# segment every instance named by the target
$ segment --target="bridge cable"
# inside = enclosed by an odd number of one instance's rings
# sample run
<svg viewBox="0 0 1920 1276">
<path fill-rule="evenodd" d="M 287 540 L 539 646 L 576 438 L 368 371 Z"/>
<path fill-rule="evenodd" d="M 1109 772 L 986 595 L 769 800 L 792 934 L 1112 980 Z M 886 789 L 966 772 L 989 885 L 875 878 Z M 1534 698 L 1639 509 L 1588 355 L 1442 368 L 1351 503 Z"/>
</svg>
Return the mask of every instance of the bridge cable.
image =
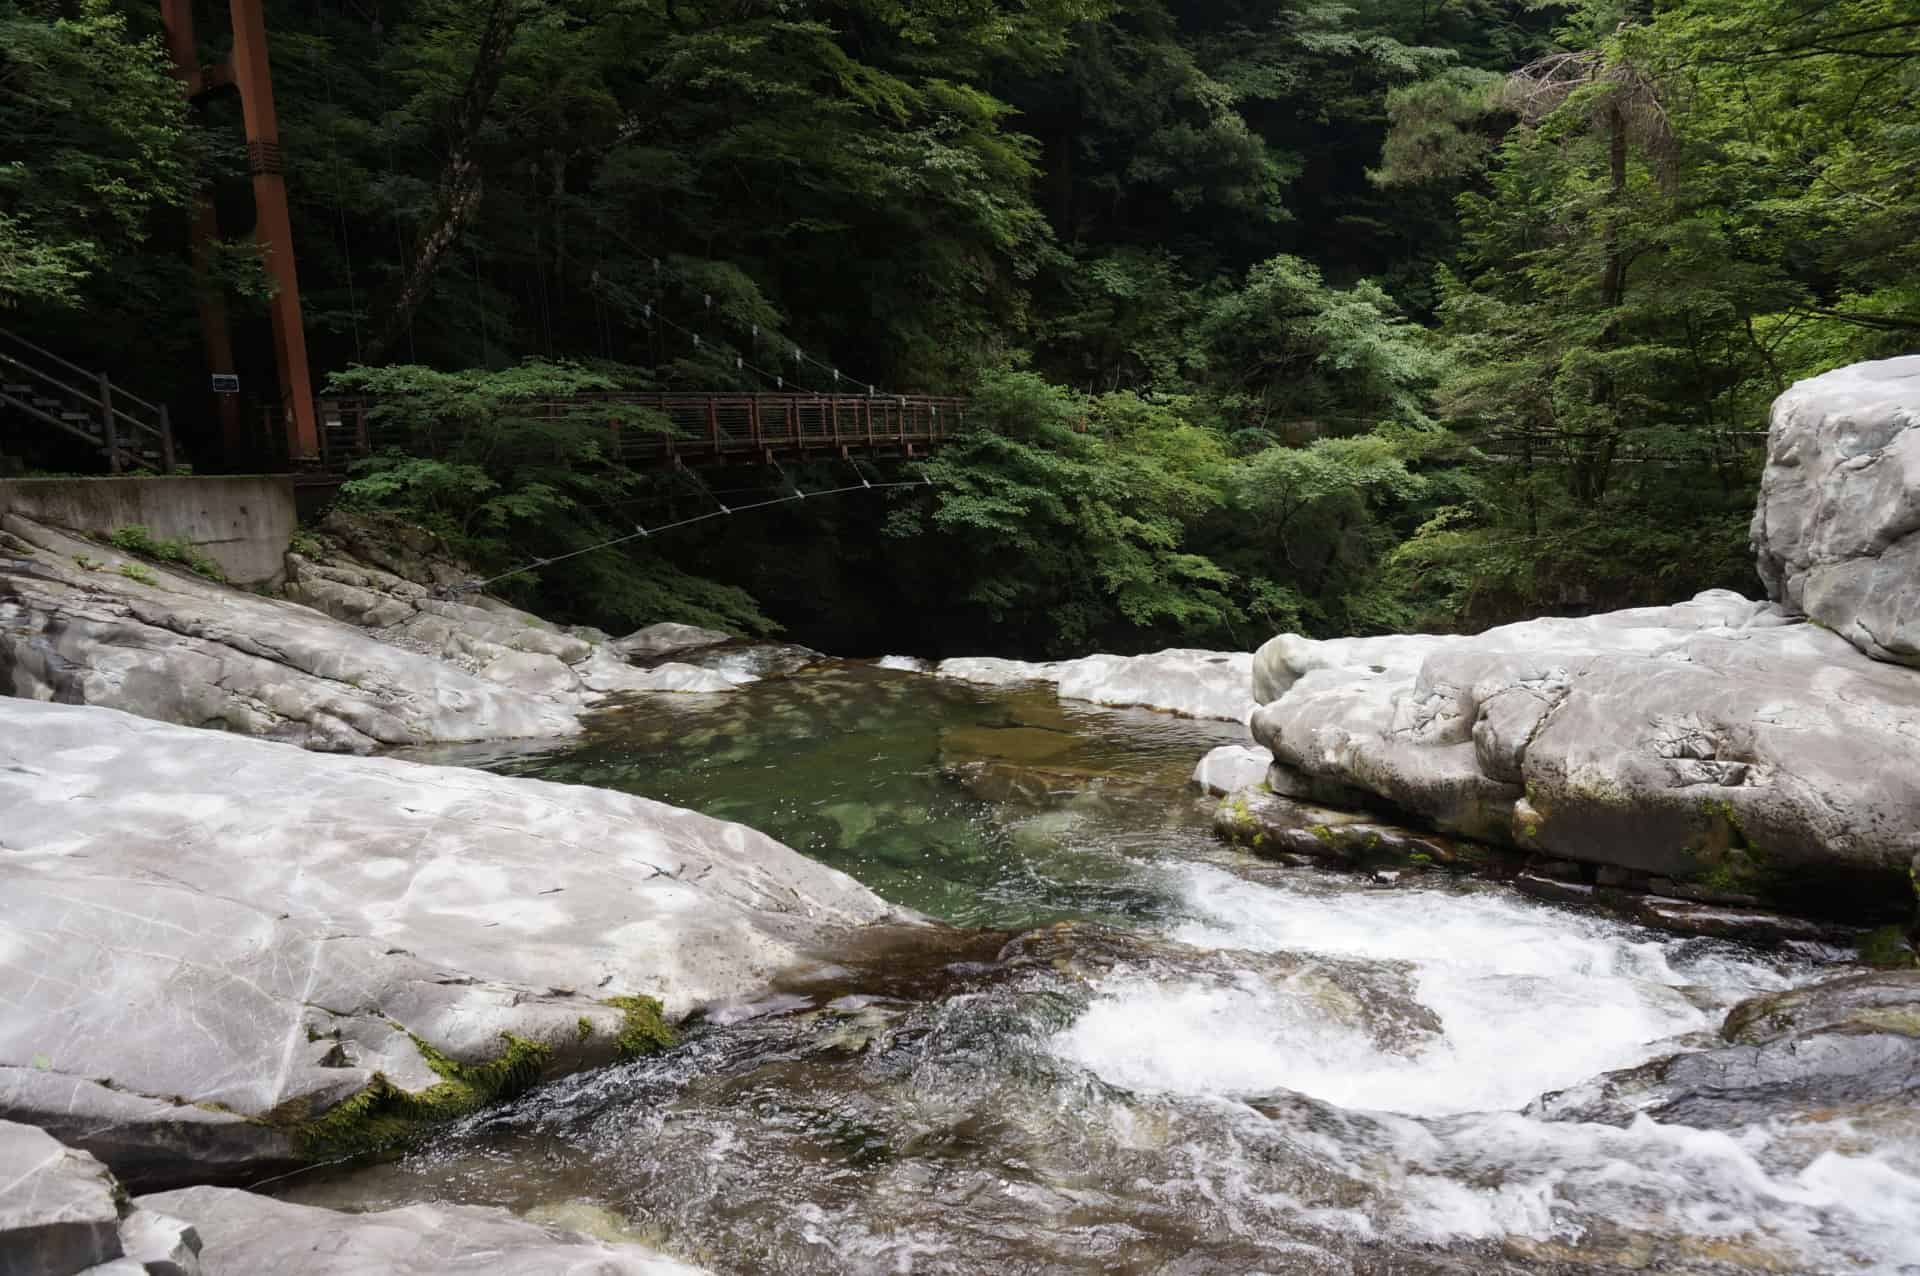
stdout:
<svg viewBox="0 0 1920 1276">
<path fill-rule="evenodd" d="M 932 488 L 932 479 L 924 476 L 918 480 L 873 484 L 863 478 L 861 483 L 807 494 L 787 495 L 739 506 L 731 507 L 717 501 L 718 509 L 651 528 L 635 523 L 635 530 L 583 548 L 552 556 L 535 558 L 520 567 L 488 577 L 439 587 L 435 592 L 438 596 L 450 598 L 465 594 L 482 592 L 489 586 L 499 581 L 592 552 L 712 519 L 788 503 L 795 500 L 867 490 L 880 490 L 888 488 Z"/>
<path fill-rule="evenodd" d="M 835 388 L 843 379 L 855 386 L 865 385 L 867 397 L 881 397 L 877 382 L 868 382 L 843 373 L 837 366 L 819 359 L 806 352 L 796 343 L 782 337 L 778 342 L 788 345 L 796 365 L 802 362 L 810 363 L 831 375 Z M 656 317 L 693 340 L 697 350 L 706 343 L 702 335 L 675 322 L 659 310 L 657 299 L 651 299 L 645 304 L 648 320 Z M 739 366 L 752 370 L 784 387 L 784 374 L 771 373 L 740 357 Z M 659 256 L 651 256 L 652 278 L 657 294 L 663 263 Z M 683 284 L 694 286 L 691 279 L 668 259 L 664 266 Z M 615 229 L 607 232 L 637 254 L 643 251 L 627 237 Z M 753 324 L 752 329 L 754 348 L 758 349 L 760 335 L 759 324 Z M 703 292 L 707 313 L 712 311 L 712 293 Z M 836 388 L 826 393 L 838 393 Z M 772 339 L 776 334 L 766 334 Z"/>
</svg>

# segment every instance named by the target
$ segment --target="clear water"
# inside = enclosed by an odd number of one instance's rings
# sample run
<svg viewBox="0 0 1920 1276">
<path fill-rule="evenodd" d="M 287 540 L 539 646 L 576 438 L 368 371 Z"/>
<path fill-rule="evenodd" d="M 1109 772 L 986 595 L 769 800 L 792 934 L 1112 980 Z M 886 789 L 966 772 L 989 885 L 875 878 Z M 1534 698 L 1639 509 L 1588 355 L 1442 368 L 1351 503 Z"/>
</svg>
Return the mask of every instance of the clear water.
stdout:
<svg viewBox="0 0 1920 1276">
<path fill-rule="evenodd" d="M 1387 890 L 1341 875 L 1272 866 L 1216 845 L 1184 780 L 1197 756 L 1238 728 L 1058 705 L 1047 692 L 988 692 L 889 669 L 833 663 L 716 698 L 667 698 L 607 716 L 590 738 L 551 750 L 438 751 L 434 758 L 637 792 L 751 823 L 954 927 L 881 935 L 756 1006 L 718 1007 L 668 1055 L 556 1084 L 458 1128 L 402 1161 L 288 1189 L 311 1202 L 374 1208 L 428 1197 L 499 1204 L 536 1218 L 649 1241 L 719 1272 L 1062 1273 L 1920 1272 L 1920 1115 L 1910 1110 L 1770 1114 L 1736 1130 L 1545 1123 L 1517 1113 L 1537 1094 L 1698 1043 L 1735 1000 L 1820 974 L 1810 963 L 1664 935 L 1535 903 L 1496 886 L 1423 877 Z"/>
</svg>

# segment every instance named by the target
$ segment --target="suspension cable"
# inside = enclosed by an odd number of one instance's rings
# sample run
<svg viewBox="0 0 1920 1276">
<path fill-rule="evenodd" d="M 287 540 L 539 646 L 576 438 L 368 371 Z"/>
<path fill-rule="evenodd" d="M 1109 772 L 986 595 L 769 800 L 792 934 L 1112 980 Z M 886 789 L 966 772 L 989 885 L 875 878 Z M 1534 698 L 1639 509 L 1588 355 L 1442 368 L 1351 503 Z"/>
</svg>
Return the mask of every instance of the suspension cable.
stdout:
<svg viewBox="0 0 1920 1276">
<path fill-rule="evenodd" d="M 489 586 L 502 580 L 586 554 L 712 519 L 788 503 L 797 500 L 862 491 L 874 491 L 892 488 L 933 488 L 932 478 L 924 476 L 919 480 L 872 483 L 862 475 L 860 483 L 808 493 L 800 491 L 796 484 L 794 493 L 730 508 L 701 483 L 700 487 L 716 502 L 717 509 L 651 528 L 636 523 L 634 531 L 610 538 L 583 548 L 548 557 L 538 557 L 519 567 L 488 577 L 440 587 L 436 593 L 443 597 L 482 592 Z"/>
</svg>

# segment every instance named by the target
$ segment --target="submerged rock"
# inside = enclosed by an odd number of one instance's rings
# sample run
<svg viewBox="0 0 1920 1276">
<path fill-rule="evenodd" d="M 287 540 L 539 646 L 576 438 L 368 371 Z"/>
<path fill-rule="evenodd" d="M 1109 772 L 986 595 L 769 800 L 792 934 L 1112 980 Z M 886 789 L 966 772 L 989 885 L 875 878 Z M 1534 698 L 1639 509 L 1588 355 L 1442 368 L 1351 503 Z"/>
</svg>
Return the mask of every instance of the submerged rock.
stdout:
<svg viewBox="0 0 1920 1276">
<path fill-rule="evenodd" d="M 138 1198 L 139 1207 L 191 1219 L 202 1239 L 201 1270 L 208 1276 L 368 1276 L 437 1276 L 448 1271 L 487 1276 L 698 1276 L 702 1271 L 633 1242 L 606 1242 L 582 1233 L 519 1219 L 502 1209 L 460 1205 L 421 1204 L 371 1213 L 345 1213 L 218 1187 L 197 1187 Z"/>
<path fill-rule="evenodd" d="M 1772 407 L 1768 459 L 1750 532 L 1760 573 L 1773 599 L 1822 623 L 1873 658 L 1920 667 L 1920 354 L 1848 366 L 1795 384 Z"/>
<path fill-rule="evenodd" d="M 1255 706 L 1248 692 L 1252 658 L 1248 654 L 1186 649 L 1172 649 L 1141 656 L 1096 655 L 1062 662 L 1036 663 L 990 658 L 955 658 L 940 662 L 935 675 L 995 686 L 1032 682 L 1054 683 L 1061 698 L 1115 707 L 1140 707 L 1160 710 L 1187 717 L 1244 722 Z"/>
<path fill-rule="evenodd" d="M 41 1123 L 143 1186 L 228 1174 L 373 1142 L 568 1069 L 604 1061 L 660 1038 L 659 1006 L 675 1018 L 706 1002 L 747 997 L 807 951 L 893 911 L 861 885 L 751 830 L 626 794 L 390 760 L 323 756 L 265 742 L 168 726 L 108 710 L 0 698 L 0 999 L 0 1115 Z"/>
<path fill-rule="evenodd" d="M 1892 1101 L 1910 1105 L 1920 1098 L 1920 971 L 1843 976 L 1806 987 L 1758 996 L 1733 1007 L 1720 1034 L 1728 1044 L 1665 1058 L 1541 1097 L 1527 1111 L 1544 1119 L 1625 1125 L 1643 1114 L 1662 1122 L 1721 1129 L 1777 1118 L 1816 1114 L 1826 1121 Z"/>
</svg>

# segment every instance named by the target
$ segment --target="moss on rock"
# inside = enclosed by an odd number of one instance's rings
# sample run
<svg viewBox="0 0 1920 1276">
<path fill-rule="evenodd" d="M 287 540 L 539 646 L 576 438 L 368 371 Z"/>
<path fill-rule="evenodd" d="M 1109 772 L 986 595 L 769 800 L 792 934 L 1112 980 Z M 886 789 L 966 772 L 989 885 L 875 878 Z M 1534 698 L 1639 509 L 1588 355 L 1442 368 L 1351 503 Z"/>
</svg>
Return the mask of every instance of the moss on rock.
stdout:
<svg viewBox="0 0 1920 1276">
<path fill-rule="evenodd" d="M 643 996 L 621 996 L 606 999 L 604 1004 L 623 1012 L 622 1028 L 615 1038 L 617 1056 L 623 1060 L 641 1057 L 669 1049 L 677 1043 L 677 1036 L 664 1017 L 662 1004 L 655 998 Z"/>
<path fill-rule="evenodd" d="M 1909 944 L 1903 926 L 1893 924 L 1880 927 L 1862 936 L 1858 946 L 1859 959 L 1865 964 L 1884 969 L 1909 969 L 1920 965 L 1914 950 Z"/>
<path fill-rule="evenodd" d="M 362 1090 L 318 1116 L 283 1109 L 269 1118 L 269 1123 L 287 1125 L 295 1154 L 306 1160 L 333 1159 L 377 1152 L 411 1142 L 433 1127 L 525 1092 L 540 1079 L 553 1055 L 550 1046 L 504 1032 L 505 1047 L 498 1056 L 481 1063 L 463 1065 L 416 1035 L 408 1034 L 426 1063 L 443 1081 L 414 1093 L 395 1086 L 380 1072 Z"/>
</svg>

